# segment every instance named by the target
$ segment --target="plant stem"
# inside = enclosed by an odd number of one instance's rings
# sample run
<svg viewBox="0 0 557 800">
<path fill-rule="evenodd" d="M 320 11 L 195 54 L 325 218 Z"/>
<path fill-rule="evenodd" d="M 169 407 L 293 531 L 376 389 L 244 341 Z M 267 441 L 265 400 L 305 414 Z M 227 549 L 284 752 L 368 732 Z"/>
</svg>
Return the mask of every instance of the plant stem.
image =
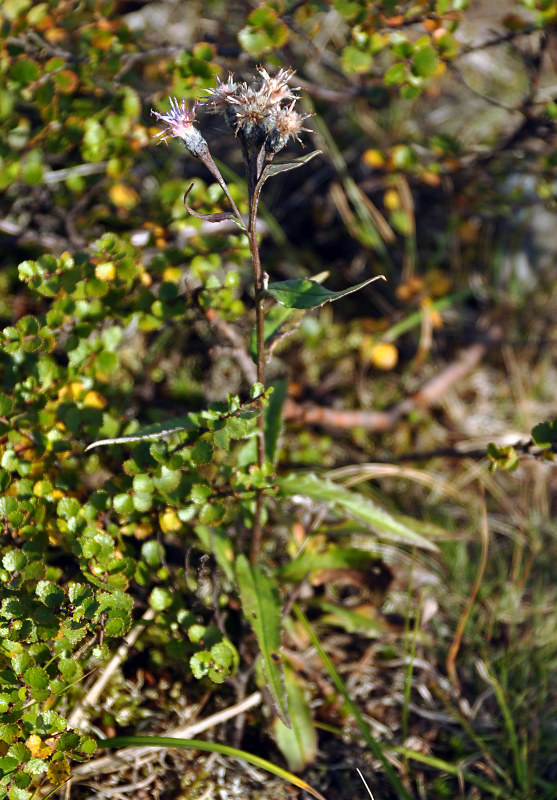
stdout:
<svg viewBox="0 0 557 800">
<path fill-rule="evenodd" d="M 248 234 L 253 270 L 255 301 L 257 352 L 257 381 L 265 387 L 265 356 L 264 327 L 265 315 L 262 294 L 263 288 L 263 276 L 261 266 L 256 226 L 257 220 L 257 209 L 262 183 L 258 178 L 256 159 L 246 159 L 249 196 L 249 211 Z M 264 489 L 257 489 L 256 504 L 251 545 L 250 562 L 255 565 L 258 558 L 262 534 L 262 520 L 264 504 Z M 257 450 L 257 465 L 261 468 L 265 460 L 263 398 L 259 402 Z"/>
</svg>

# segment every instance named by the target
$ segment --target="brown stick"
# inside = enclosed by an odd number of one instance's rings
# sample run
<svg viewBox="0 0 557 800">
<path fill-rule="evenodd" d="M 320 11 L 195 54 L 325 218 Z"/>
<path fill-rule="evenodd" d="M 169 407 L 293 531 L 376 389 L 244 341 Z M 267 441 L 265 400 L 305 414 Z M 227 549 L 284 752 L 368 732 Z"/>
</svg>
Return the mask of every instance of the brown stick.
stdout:
<svg viewBox="0 0 557 800">
<path fill-rule="evenodd" d="M 456 361 L 450 364 L 437 375 L 425 383 L 421 389 L 389 409 L 382 411 L 341 410 L 323 407 L 313 404 L 299 404 L 288 398 L 284 407 L 284 419 L 332 429 L 344 430 L 357 427 L 373 432 L 385 432 L 393 429 L 401 418 L 418 408 L 425 409 L 438 403 L 449 388 L 461 380 L 479 364 L 489 348 L 501 340 L 502 334 L 500 329 L 494 328 L 485 342 L 474 344 L 464 350 Z"/>
</svg>

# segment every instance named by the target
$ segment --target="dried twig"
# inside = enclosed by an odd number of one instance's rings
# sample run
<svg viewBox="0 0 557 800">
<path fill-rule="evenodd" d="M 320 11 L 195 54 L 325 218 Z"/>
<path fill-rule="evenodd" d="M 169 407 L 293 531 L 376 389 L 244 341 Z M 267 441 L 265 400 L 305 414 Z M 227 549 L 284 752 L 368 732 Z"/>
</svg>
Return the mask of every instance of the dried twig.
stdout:
<svg viewBox="0 0 557 800">
<path fill-rule="evenodd" d="M 393 429 L 402 418 L 417 408 L 423 409 L 438 404 L 449 388 L 462 379 L 478 365 L 486 353 L 489 347 L 499 343 L 502 333 L 498 328 L 491 331 L 489 339 L 481 343 L 476 343 L 462 351 L 460 357 L 431 379 L 418 391 L 385 411 L 370 410 L 366 411 L 351 410 L 347 411 L 324 407 L 313 404 L 298 404 L 289 398 L 285 403 L 284 414 L 285 419 L 327 428 L 343 430 L 358 427 L 373 432 L 385 432 Z"/>
</svg>

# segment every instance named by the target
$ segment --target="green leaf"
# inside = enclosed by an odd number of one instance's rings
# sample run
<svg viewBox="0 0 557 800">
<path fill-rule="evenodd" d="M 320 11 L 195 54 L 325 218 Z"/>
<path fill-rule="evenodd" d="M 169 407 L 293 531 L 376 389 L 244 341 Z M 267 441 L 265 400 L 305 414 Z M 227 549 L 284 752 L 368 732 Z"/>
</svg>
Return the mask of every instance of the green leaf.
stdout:
<svg viewBox="0 0 557 800">
<path fill-rule="evenodd" d="M 395 63 L 386 72 L 383 79 L 385 86 L 403 83 L 406 79 L 406 65 L 403 63 Z"/>
<path fill-rule="evenodd" d="M 288 391 L 288 381 L 284 379 L 275 381 L 271 384 L 273 391 L 270 395 L 269 400 L 264 410 L 265 460 L 273 464 L 276 463 L 278 447 L 278 443 L 283 423 L 282 410 Z"/>
<path fill-rule="evenodd" d="M 21 571 L 27 564 L 27 558 L 21 550 L 16 549 L 12 549 L 6 552 L 2 558 L 2 564 L 7 571 L 12 572 Z"/>
<path fill-rule="evenodd" d="M 303 580 L 308 573 L 326 569 L 352 569 L 369 571 L 381 561 L 376 555 L 357 548 L 340 547 L 336 545 L 329 545 L 325 552 L 318 553 L 305 551 L 302 555 L 295 559 L 287 562 L 276 570 L 275 574 L 281 581 L 290 582 L 298 582 Z"/>
<path fill-rule="evenodd" d="M 177 488 L 181 480 L 182 474 L 181 470 L 175 470 L 171 469 L 165 465 L 161 465 L 157 471 L 157 475 L 153 478 L 154 484 L 158 491 L 165 492 L 165 493 L 170 492 Z"/>
<path fill-rule="evenodd" d="M 193 675 L 198 681 L 207 675 L 212 661 L 211 654 L 207 651 L 199 651 L 190 658 L 189 665 Z"/>
<path fill-rule="evenodd" d="M 199 427 L 193 417 L 190 414 L 161 423 L 155 424 L 142 428 L 133 434 L 107 439 L 103 439 L 93 442 L 85 448 L 85 452 L 99 446 L 103 446 L 113 444 L 126 444 L 139 441 L 161 438 L 179 432 L 193 429 Z"/>
<path fill-rule="evenodd" d="M 25 765 L 25 770 L 28 774 L 33 775 L 37 775 L 41 774 L 46 771 L 48 767 L 48 763 L 44 760 L 39 758 L 30 758 Z"/>
<path fill-rule="evenodd" d="M 557 419 L 556 421 L 540 423 L 534 426 L 531 432 L 534 443 L 541 447 L 547 447 L 551 446 L 557 442 Z"/>
<path fill-rule="evenodd" d="M 366 523 L 372 526 L 380 538 L 385 540 L 417 547 L 437 552 L 437 546 L 411 529 L 369 499 L 360 494 L 351 491 L 333 482 L 310 473 L 304 474 L 292 473 L 283 477 L 277 477 L 274 482 L 279 488 L 278 495 L 292 497 L 296 495 L 306 496 L 319 503 L 326 503 L 353 519 Z"/>
<path fill-rule="evenodd" d="M 140 493 L 150 493 L 154 490 L 154 485 L 151 476 L 144 474 L 135 475 L 133 479 L 133 491 Z"/>
<path fill-rule="evenodd" d="M 211 487 L 206 484 L 194 484 L 191 489 L 190 494 L 190 498 L 193 503 L 201 505 L 205 503 L 211 495 L 212 491 Z"/>
<path fill-rule="evenodd" d="M 44 604 L 50 608 L 53 608 L 60 605 L 63 601 L 65 597 L 64 591 L 57 585 L 50 581 L 39 581 L 36 587 L 36 594 Z"/>
<path fill-rule="evenodd" d="M 305 165 L 318 155 L 322 154 L 322 150 L 317 150 L 305 155 L 285 162 L 272 163 L 272 164 L 268 166 L 265 173 L 267 177 L 271 177 L 277 174 L 293 170 Z"/>
<path fill-rule="evenodd" d="M 262 672 L 275 705 L 275 710 L 285 725 L 290 725 L 287 700 L 285 694 L 282 660 L 279 654 L 281 645 L 282 606 L 275 581 L 264 573 L 260 567 L 250 564 L 244 555 L 240 554 L 236 561 L 236 575 L 245 619 L 250 623 L 256 635 L 261 652 Z"/>
<path fill-rule="evenodd" d="M 211 527 L 200 524 L 194 528 L 196 534 L 204 546 L 208 551 L 213 553 L 218 564 L 225 574 L 228 580 L 232 582 L 234 579 L 234 551 L 229 537 L 223 529 L 218 527 Z"/>
<path fill-rule="evenodd" d="M 0 416 L 8 416 L 11 412 L 13 410 L 14 404 L 10 397 L 0 392 Z"/>
<path fill-rule="evenodd" d="M 43 690 L 47 688 L 49 684 L 49 677 L 47 671 L 39 667 L 31 667 L 24 672 L 23 676 L 25 683 L 29 685 L 32 689 Z"/>
<path fill-rule="evenodd" d="M 333 626 L 342 628 L 345 632 L 353 634 L 363 635 L 369 638 L 378 638 L 386 633 L 388 629 L 386 623 L 374 613 L 374 607 L 368 607 L 361 610 L 354 610 L 338 605 L 321 600 L 316 603 L 318 608 L 325 612 L 320 617 L 320 624 Z"/>
<path fill-rule="evenodd" d="M 509 472 L 515 471 L 519 465 L 519 458 L 516 449 L 511 445 L 500 447 L 493 443 L 489 443 L 486 452 L 487 457 L 491 460 L 490 470 L 494 471 L 499 468 Z"/>
<path fill-rule="evenodd" d="M 280 719 L 276 718 L 273 723 L 274 732 L 278 746 L 285 758 L 290 769 L 297 772 L 301 771 L 308 765 L 314 762 L 317 752 L 317 739 L 308 702 L 305 695 L 304 685 L 287 663 L 284 669 L 285 684 L 291 723 L 291 727 L 287 727 Z"/>
<path fill-rule="evenodd" d="M 213 457 L 214 450 L 210 442 L 203 439 L 199 439 L 192 448 L 190 454 L 190 458 L 193 464 L 197 466 L 197 465 L 210 463 Z"/>
<path fill-rule="evenodd" d="M 76 498 L 64 497 L 57 503 L 57 515 L 63 519 L 68 520 L 78 516 L 81 509 L 81 504 Z"/>
<path fill-rule="evenodd" d="M 309 309 L 321 306 L 357 291 L 369 284 L 379 279 L 387 280 L 384 276 L 376 276 L 350 288 L 337 292 L 329 290 L 309 278 L 299 279 L 293 279 L 269 284 L 266 290 L 277 302 L 288 308 Z"/>
<path fill-rule="evenodd" d="M 426 45 L 415 50 L 413 57 L 413 63 L 412 72 L 416 75 L 423 78 L 431 77 L 435 72 L 439 64 L 439 58 L 434 48 L 430 45 Z"/>
<path fill-rule="evenodd" d="M 173 601 L 173 594 L 168 589 L 160 587 L 155 587 L 152 591 L 149 600 L 149 605 L 157 611 L 163 611 L 168 608 L 169 608 Z"/>
</svg>

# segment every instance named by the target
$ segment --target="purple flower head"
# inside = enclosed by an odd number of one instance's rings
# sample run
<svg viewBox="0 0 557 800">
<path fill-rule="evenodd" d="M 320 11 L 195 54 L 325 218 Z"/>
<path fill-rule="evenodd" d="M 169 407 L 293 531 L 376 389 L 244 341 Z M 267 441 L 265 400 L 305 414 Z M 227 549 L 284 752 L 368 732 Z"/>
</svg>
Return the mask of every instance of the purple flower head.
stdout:
<svg viewBox="0 0 557 800">
<path fill-rule="evenodd" d="M 181 105 L 176 98 L 169 97 L 171 109 L 168 113 L 162 114 L 152 109 L 151 114 L 164 124 L 164 128 L 154 136 L 160 142 L 166 142 L 168 138 L 180 138 L 191 154 L 197 157 L 203 157 L 208 151 L 208 146 L 204 138 L 194 126 L 196 105 L 191 108 L 186 104 L 183 97 Z"/>
</svg>

